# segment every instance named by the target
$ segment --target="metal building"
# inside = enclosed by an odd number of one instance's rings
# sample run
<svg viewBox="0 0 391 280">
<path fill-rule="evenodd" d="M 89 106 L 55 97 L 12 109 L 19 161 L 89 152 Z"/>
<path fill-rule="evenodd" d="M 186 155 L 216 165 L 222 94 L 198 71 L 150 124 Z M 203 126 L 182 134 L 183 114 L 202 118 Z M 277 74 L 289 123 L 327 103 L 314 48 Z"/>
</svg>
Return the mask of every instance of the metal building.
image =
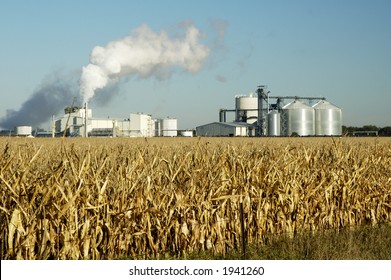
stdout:
<svg viewBox="0 0 391 280">
<path fill-rule="evenodd" d="M 55 122 L 55 130 L 58 135 L 72 136 L 75 137 L 85 136 L 85 130 L 87 127 L 87 136 L 100 137 L 150 137 L 154 136 L 154 122 L 151 117 L 151 115 L 140 113 L 131 113 L 129 118 L 124 120 L 116 118 L 100 118 L 92 117 L 92 109 L 87 109 L 87 117 L 86 119 L 85 109 L 77 109 L 79 110 L 66 111 L 66 114 Z"/>
<path fill-rule="evenodd" d="M 90 130 L 88 135 L 94 137 L 114 137 L 115 135 L 115 129 L 117 126 L 117 121 L 113 119 L 107 118 L 91 118 L 88 123 L 91 127 L 91 130 Z"/>
<path fill-rule="evenodd" d="M 78 108 L 76 109 L 70 108 L 65 108 L 65 113 L 63 117 L 55 121 L 55 130 L 57 134 L 61 134 L 65 131 L 65 136 L 81 136 L 85 134 L 85 128 L 86 110 Z M 92 131 L 92 127 L 90 121 L 92 117 L 92 110 L 87 108 L 87 118 L 88 122 L 87 127 L 87 131 L 88 133 Z"/>
<path fill-rule="evenodd" d="M 214 122 L 212 123 L 196 127 L 196 135 L 199 136 L 212 136 L 210 137 L 217 136 L 255 136 L 255 129 L 254 125 L 242 122 L 238 123 L 239 122 Z"/>
<path fill-rule="evenodd" d="M 154 136 L 154 122 L 152 119 L 151 115 L 144 114 L 140 113 L 131 113 L 130 116 L 130 137 L 150 137 Z"/>
</svg>

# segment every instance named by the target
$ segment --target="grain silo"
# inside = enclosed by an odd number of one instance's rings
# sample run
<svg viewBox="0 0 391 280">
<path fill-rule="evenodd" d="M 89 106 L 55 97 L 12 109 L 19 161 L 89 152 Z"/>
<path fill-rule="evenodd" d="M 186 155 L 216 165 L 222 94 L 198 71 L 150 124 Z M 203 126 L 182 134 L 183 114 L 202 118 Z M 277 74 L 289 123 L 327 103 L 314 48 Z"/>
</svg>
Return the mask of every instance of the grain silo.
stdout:
<svg viewBox="0 0 391 280">
<path fill-rule="evenodd" d="M 315 110 L 315 135 L 320 136 L 333 136 L 342 134 L 342 109 L 325 100 L 321 100 L 311 107 Z"/>
<path fill-rule="evenodd" d="M 315 134 L 315 116 L 314 109 L 311 107 L 298 100 L 295 100 L 282 107 L 281 119 L 282 133 L 283 136 L 290 136 L 296 133 L 300 136 L 311 136 Z"/>
<path fill-rule="evenodd" d="M 277 111 L 279 110 L 273 110 L 268 113 L 268 136 L 280 136 L 281 134 L 281 130 L 280 113 Z"/>
<path fill-rule="evenodd" d="M 253 93 L 248 94 L 250 95 L 239 95 L 235 97 L 235 108 L 236 110 L 235 121 L 240 122 L 246 122 L 251 124 L 257 121 L 258 115 L 258 96 Z"/>
</svg>

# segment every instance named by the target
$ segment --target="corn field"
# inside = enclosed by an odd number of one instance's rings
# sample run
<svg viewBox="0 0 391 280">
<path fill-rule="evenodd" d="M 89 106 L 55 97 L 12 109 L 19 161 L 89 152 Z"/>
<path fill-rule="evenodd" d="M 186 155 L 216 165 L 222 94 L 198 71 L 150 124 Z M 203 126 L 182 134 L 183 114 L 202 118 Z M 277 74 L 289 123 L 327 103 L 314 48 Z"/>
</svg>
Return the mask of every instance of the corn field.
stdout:
<svg viewBox="0 0 391 280">
<path fill-rule="evenodd" d="M 211 254 L 224 254 L 241 248 L 241 223 L 239 207 L 242 202 L 245 228 L 245 238 L 248 243 L 262 243 L 269 234 L 285 234 L 293 238 L 302 231 L 316 232 L 324 230 L 391 222 L 391 138 L 178 138 L 168 139 L 159 138 L 137 139 L 40 139 L 0 138 L 0 201 L 1 259 L 114 259 L 123 256 L 136 259 L 159 258 L 169 255 L 184 256 L 193 252 L 205 251 Z"/>
</svg>

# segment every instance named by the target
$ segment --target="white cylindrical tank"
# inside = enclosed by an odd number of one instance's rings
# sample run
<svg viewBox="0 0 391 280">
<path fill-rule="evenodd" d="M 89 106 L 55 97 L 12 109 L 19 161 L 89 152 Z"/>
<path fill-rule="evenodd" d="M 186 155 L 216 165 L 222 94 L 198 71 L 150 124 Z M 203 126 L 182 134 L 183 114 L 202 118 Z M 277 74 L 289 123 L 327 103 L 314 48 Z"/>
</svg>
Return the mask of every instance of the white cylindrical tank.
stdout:
<svg viewBox="0 0 391 280">
<path fill-rule="evenodd" d="M 235 97 L 235 105 L 236 113 L 235 120 L 238 121 L 244 122 L 251 123 L 251 124 L 257 121 L 258 113 L 258 99 L 257 95 L 251 93 L 248 95 L 240 95 Z"/>
<path fill-rule="evenodd" d="M 162 120 L 162 136 L 166 136 L 171 137 L 177 136 L 177 119 L 173 118 L 167 118 Z"/>
<path fill-rule="evenodd" d="M 315 110 L 315 135 L 320 136 L 333 136 L 342 135 L 342 109 L 325 100 L 322 100 L 311 107 Z"/>
<path fill-rule="evenodd" d="M 32 127 L 30 126 L 18 126 L 15 128 L 15 132 L 17 136 L 28 136 L 32 134 Z"/>
<path fill-rule="evenodd" d="M 187 137 L 193 137 L 193 131 L 182 131 L 181 134 L 182 136 Z"/>
<path fill-rule="evenodd" d="M 281 134 L 280 114 L 277 110 L 273 110 L 269 112 L 268 117 L 268 136 L 280 136 Z"/>
<path fill-rule="evenodd" d="M 286 136 L 290 136 L 296 132 L 299 136 L 311 136 L 315 134 L 315 116 L 314 109 L 311 107 L 298 100 L 294 100 L 286 105 L 282 108 L 281 120 L 282 128 L 282 135 Z"/>
</svg>

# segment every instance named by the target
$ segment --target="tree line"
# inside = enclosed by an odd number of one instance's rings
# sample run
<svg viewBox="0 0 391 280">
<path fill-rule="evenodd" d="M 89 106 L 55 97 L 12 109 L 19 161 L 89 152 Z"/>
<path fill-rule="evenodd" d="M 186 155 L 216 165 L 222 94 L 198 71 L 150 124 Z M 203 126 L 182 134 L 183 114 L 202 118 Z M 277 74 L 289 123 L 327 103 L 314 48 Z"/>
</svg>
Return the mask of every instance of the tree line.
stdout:
<svg viewBox="0 0 391 280">
<path fill-rule="evenodd" d="M 367 131 L 377 131 L 378 135 L 381 136 L 391 136 L 391 126 L 382 127 L 378 127 L 374 125 L 365 125 L 361 127 L 349 126 L 342 126 L 342 134 L 345 135 L 353 135 L 354 132 Z"/>
</svg>

